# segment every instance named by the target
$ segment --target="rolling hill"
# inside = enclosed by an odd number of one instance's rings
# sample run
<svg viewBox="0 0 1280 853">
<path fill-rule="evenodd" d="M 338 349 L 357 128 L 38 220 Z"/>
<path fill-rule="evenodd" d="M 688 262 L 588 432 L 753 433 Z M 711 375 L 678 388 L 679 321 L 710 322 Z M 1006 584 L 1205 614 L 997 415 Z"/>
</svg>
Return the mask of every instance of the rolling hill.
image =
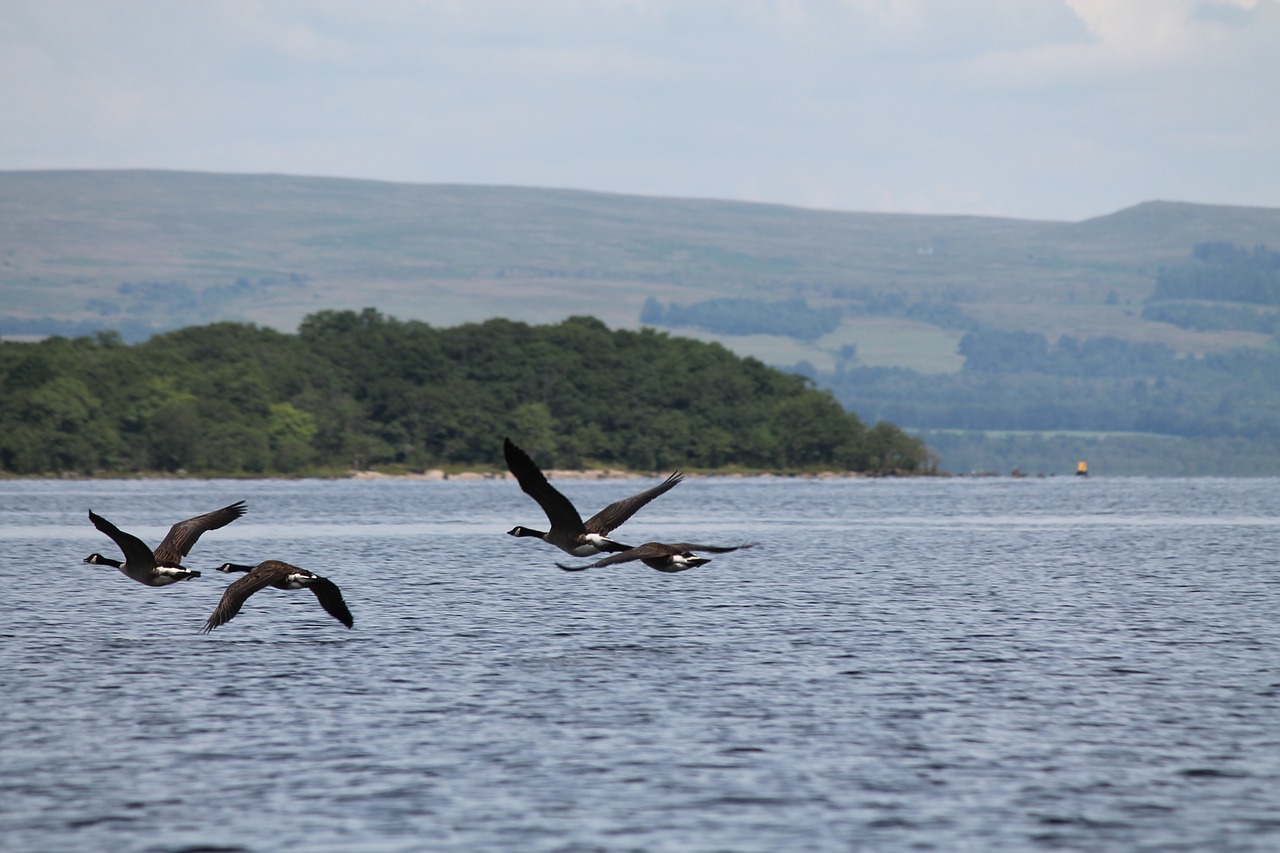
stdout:
<svg viewBox="0 0 1280 853">
<path fill-rule="evenodd" d="M 1273 336 L 1256 330 L 1189 328 L 1142 317 L 1160 269 L 1187 262 L 1196 246 L 1207 243 L 1280 247 L 1280 210 L 1153 201 L 1081 222 L 819 211 L 760 204 L 507 187 L 398 184 L 324 178 L 141 171 L 0 172 L 0 333 L 8 336 L 118 329 L 134 340 L 155 331 L 220 320 L 244 321 L 290 331 L 312 311 L 375 306 L 386 314 L 443 327 L 500 316 L 535 323 L 555 322 L 572 315 L 595 315 L 613 328 L 637 328 L 647 302 L 680 309 L 737 300 L 767 309 L 790 300 L 836 320 L 814 338 L 684 327 L 677 333 L 719 342 L 773 365 L 800 365 L 819 380 L 851 368 L 902 368 L 936 377 L 962 372 L 961 341 L 975 329 L 1039 334 L 1047 340 L 1103 338 L 1166 346 L 1177 356 L 1274 349 Z"/>
</svg>

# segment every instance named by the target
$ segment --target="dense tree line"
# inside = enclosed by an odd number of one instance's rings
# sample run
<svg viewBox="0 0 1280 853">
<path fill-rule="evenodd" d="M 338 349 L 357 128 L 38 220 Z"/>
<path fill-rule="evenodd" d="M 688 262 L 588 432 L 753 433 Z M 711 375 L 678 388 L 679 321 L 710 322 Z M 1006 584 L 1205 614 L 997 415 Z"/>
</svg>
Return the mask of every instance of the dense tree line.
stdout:
<svg viewBox="0 0 1280 853">
<path fill-rule="evenodd" d="M 1142 308 L 1142 319 L 1155 322 L 1163 322 L 1183 328 L 1198 331 L 1243 331 L 1271 335 L 1280 334 L 1280 312 L 1270 309 L 1187 301 L 1160 301 L 1149 303 Z"/>
<path fill-rule="evenodd" d="M 268 292 L 288 287 L 305 287 L 310 277 L 299 274 L 291 275 L 261 277 L 252 280 L 242 276 L 229 283 L 221 283 L 199 288 L 193 287 L 184 281 L 155 281 L 123 282 L 117 286 L 115 297 L 90 299 L 86 304 L 87 309 L 102 315 L 125 312 L 170 314 L 202 310 L 214 310 L 234 301 L 254 298 Z"/>
<path fill-rule="evenodd" d="M 944 295 L 909 302 L 901 293 L 864 292 L 853 288 L 837 288 L 834 294 L 850 300 L 847 313 L 880 316 L 900 317 L 948 329 L 959 330 L 974 330 L 980 327 L 979 322 L 966 314 L 956 295 Z"/>
<path fill-rule="evenodd" d="M 1193 247 L 1193 261 L 1159 270 L 1156 279 L 1156 288 L 1150 300 L 1195 299 L 1274 305 L 1280 305 L 1280 252 L 1271 251 L 1263 246 L 1246 249 L 1227 243 L 1203 243 Z"/>
<path fill-rule="evenodd" d="M 1091 378 L 1110 376 L 1161 376 L 1179 368 L 1174 351 L 1164 344 L 1129 341 L 1110 337 L 1100 337 L 1081 340 L 1069 335 L 1062 335 L 1052 347 L 1042 333 L 983 328 L 965 334 L 959 345 L 959 353 L 965 357 L 964 371 L 975 373 L 1033 373 Z"/>
<path fill-rule="evenodd" d="M 835 330 L 840 323 L 841 313 L 837 310 L 811 308 L 802 298 L 772 301 L 737 298 L 720 298 L 685 305 L 674 303 L 665 306 L 651 296 L 642 307 L 640 321 L 648 325 L 667 327 L 695 327 L 717 333 L 734 335 L 767 334 L 812 341 Z"/>
<path fill-rule="evenodd" d="M 1274 444 L 1280 437 L 1280 351 L 1257 349 L 1240 349 L 1197 357 L 1178 357 L 1161 345 L 1130 343 L 1103 338 L 1080 341 L 1064 338 L 1051 348 L 1039 334 L 1001 332 L 965 337 L 966 367 L 958 374 L 932 375 L 899 368 L 852 368 L 815 377 L 864 418 L 882 418 L 916 429 L 1138 432 L 1201 438 L 1233 438 Z"/>
<path fill-rule="evenodd" d="M 611 331 L 596 319 L 580 317 L 546 327 L 496 319 L 442 330 L 417 321 L 402 322 L 369 309 L 359 313 L 326 311 L 308 316 L 294 335 L 234 322 L 190 327 L 127 346 L 117 334 L 0 343 L 0 464 L 8 473 L 174 471 L 260 474 L 397 464 L 405 467 L 501 465 L 501 436 L 510 434 L 546 466 L 613 465 L 640 469 L 745 467 L 766 469 L 923 470 L 930 462 L 925 445 L 887 422 L 870 428 L 804 379 L 734 355 L 725 348 L 654 332 Z"/>
<path fill-rule="evenodd" d="M 145 341 L 156 333 L 174 330 L 188 324 L 193 318 L 198 319 L 221 313 L 238 302 L 242 304 L 285 289 L 306 287 L 309 276 L 297 273 L 251 279 L 241 276 L 232 281 L 195 288 L 184 281 L 122 281 L 110 296 L 89 299 L 83 305 L 84 310 L 97 316 L 92 320 L 68 320 L 52 317 L 0 316 L 0 336 L 50 336 L 77 337 L 94 335 L 106 328 L 118 333 L 125 342 L 134 343 Z"/>
<path fill-rule="evenodd" d="M 694 327 L 721 334 L 735 335 L 766 334 L 812 342 L 838 328 L 844 315 L 895 316 L 950 329 L 976 330 L 981 324 L 966 315 L 958 302 L 948 297 L 911 301 L 898 294 L 863 291 L 850 288 L 832 288 L 831 295 L 847 304 L 842 307 L 813 308 L 806 299 L 766 300 L 735 298 L 712 299 L 686 305 L 675 302 L 665 305 L 653 297 L 647 299 L 640 313 L 640 322 L 647 325 L 670 328 Z"/>
</svg>

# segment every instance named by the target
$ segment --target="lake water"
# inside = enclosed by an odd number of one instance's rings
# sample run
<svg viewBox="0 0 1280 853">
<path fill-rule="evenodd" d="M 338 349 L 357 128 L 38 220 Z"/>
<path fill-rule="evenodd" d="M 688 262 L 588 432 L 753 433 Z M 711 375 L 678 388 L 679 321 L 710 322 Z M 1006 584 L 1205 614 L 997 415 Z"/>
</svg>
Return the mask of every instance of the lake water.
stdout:
<svg viewBox="0 0 1280 853">
<path fill-rule="evenodd" d="M 691 479 L 643 510 L 616 534 L 622 539 L 760 544 L 673 576 L 635 564 L 568 574 L 552 564 L 568 557 L 540 542 L 503 535 L 515 523 L 542 527 L 543 515 L 512 481 L 0 481 L 0 542 L 5 603 L 0 639 L 0 846 L 7 851 L 808 851 L 889 850 L 1274 851 L 1280 848 L 1280 480 L 1055 478 L 885 480 Z M 230 578 L 216 572 L 167 588 L 148 588 L 81 558 L 116 550 L 85 518 L 90 508 L 155 545 L 174 521 L 246 499 L 248 515 L 203 537 L 185 563 L 195 569 L 278 557 L 318 572 L 340 584 L 357 622 L 350 632 L 324 613 L 309 592 L 259 591 L 234 620 L 206 636 L 198 633 Z M 558 481 L 585 514 L 656 481 Z"/>
</svg>

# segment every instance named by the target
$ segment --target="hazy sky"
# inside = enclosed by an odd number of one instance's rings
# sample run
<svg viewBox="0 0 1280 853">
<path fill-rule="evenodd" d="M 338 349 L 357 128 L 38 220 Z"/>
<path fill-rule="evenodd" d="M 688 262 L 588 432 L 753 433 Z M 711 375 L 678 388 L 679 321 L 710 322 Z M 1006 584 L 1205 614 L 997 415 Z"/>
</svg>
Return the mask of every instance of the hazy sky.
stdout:
<svg viewBox="0 0 1280 853">
<path fill-rule="evenodd" d="M 842 210 L 986 214 L 1075 221 L 1154 199 L 1280 207 L 1280 0 L 438 0 L 0 0 L 0 169 L 153 168 L 362 177 L 395 181 L 504 184 L 763 201 Z"/>
</svg>

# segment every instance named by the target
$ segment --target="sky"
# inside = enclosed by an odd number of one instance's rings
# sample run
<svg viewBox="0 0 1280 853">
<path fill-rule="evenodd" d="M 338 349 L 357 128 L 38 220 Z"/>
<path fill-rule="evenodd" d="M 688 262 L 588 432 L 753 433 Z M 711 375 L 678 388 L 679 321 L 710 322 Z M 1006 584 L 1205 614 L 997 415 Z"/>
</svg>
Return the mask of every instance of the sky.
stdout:
<svg viewBox="0 0 1280 853">
<path fill-rule="evenodd" d="M 657 196 L 746 200 L 845 211 L 966 214 L 1077 221 L 1152 200 L 1280 207 L 1280 0 L 474 0 L 0 0 L 0 170 L 141 168 L 350 177 L 405 182 L 557 187 Z"/>
</svg>

